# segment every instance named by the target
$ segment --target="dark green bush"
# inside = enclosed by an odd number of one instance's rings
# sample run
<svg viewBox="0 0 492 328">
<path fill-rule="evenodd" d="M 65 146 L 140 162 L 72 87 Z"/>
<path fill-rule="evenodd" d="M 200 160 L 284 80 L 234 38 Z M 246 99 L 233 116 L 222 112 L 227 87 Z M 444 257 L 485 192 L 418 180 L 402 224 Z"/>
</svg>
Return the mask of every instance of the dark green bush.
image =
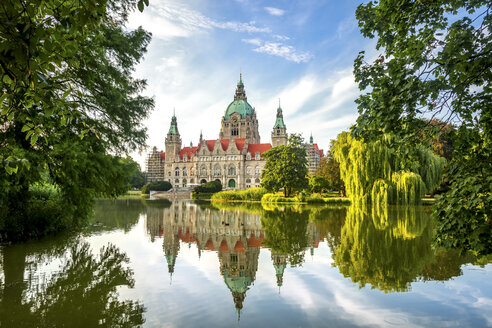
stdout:
<svg viewBox="0 0 492 328">
<path fill-rule="evenodd" d="M 147 184 L 143 186 L 141 191 L 143 195 L 144 194 L 149 194 L 151 190 L 154 191 L 167 191 L 171 189 L 172 187 L 171 183 L 167 181 L 157 181 L 155 182 L 147 183 Z"/>
<path fill-rule="evenodd" d="M 220 192 L 222 189 L 222 185 L 220 181 L 216 180 L 214 181 L 208 182 L 206 183 L 195 187 L 193 191 L 195 192 L 193 193 L 211 193 Z"/>
</svg>

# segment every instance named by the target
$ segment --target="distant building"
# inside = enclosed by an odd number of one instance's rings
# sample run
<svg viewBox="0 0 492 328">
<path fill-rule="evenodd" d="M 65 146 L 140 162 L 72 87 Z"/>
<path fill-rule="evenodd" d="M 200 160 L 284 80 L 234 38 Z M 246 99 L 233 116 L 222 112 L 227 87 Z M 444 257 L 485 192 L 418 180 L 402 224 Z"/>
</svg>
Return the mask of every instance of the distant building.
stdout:
<svg viewBox="0 0 492 328">
<path fill-rule="evenodd" d="M 282 107 L 278 107 L 275 122 L 271 134 L 272 143 L 261 143 L 255 109 L 248 103 L 241 76 L 233 100 L 228 106 L 222 119 L 221 128 L 218 140 L 204 140 L 201 134 L 197 146 L 182 147 L 182 141 L 179 133 L 176 115 L 172 116 L 170 127 L 165 140 L 165 152 L 159 151 L 154 147 L 147 157 L 146 168 L 146 176 L 147 182 L 158 181 L 168 181 L 175 187 L 183 187 L 219 180 L 226 189 L 243 189 L 260 186 L 261 174 L 265 164 L 263 153 L 273 147 L 287 144 L 288 136 L 284 121 Z M 311 135 L 310 144 L 305 145 L 307 153 L 309 172 L 313 173 L 319 165 L 319 160 L 323 155 L 323 150 L 318 149 Z"/>
</svg>

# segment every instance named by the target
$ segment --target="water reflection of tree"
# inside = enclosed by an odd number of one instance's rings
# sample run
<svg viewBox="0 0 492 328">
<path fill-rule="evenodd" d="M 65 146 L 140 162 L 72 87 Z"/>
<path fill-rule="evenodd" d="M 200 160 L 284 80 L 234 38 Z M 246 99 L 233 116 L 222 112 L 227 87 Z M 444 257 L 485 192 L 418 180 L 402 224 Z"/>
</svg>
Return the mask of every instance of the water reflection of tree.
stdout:
<svg viewBox="0 0 492 328">
<path fill-rule="evenodd" d="M 399 291 L 406 291 L 411 283 L 422 271 L 425 265 L 432 260 L 432 252 L 431 248 L 432 230 L 428 217 L 414 207 L 403 208 L 381 209 L 368 209 L 363 207 L 351 206 L 347 212 L 347 218 L 341 232 L 341 243 L 334 251 L 333 255 L 336 265 L 344 276 L 349 277 L 362 288 L 367 284 L 386 292 Z"/>
<path fill-rule="evenodd" d="M 293 266 L 302 264 L 304 260 L 304 251 L 309 245 L 307 231 L 307 227 L 309 219 L 309 211 L 299 211 L 292 207 L 286 207 L 282 209 L 277 209 L 270 211 L 264 211 L 262 218 L 261 217 L 262 226 L 265 232 L 265 238 L 262 245 L 268 246 L 273 251 L 279 254 L 284 254 L 288 256 L 289 263 Z"/>
<path fill-rule="evenodd" d="M 75 327 L 79 326 L 88 327 L 98 326 L 107 327 L 134 327 L 144 323 L 144 307 L 139 302 L 118 300 L 117 286 L 134 287 L 133 272 L 126 265 L 129 261 L 128 257 L 112 244 L 102 248 L 98 255 L 93 254 L 88 243 L 77 240 L 64 240 L 61 253 L 60 244 L 45 248 L 41 245 L 40 250 L 32 252 L 29 246 L 19 245 L 5 248 L 3 252 L 5 281 L 0 296 L 0 327 L 45 327 L 60 326 Z M 36 271 L 36 266 L 45 265 L 61 262 L 58 270 L 48 276 Z"/>
</svg>

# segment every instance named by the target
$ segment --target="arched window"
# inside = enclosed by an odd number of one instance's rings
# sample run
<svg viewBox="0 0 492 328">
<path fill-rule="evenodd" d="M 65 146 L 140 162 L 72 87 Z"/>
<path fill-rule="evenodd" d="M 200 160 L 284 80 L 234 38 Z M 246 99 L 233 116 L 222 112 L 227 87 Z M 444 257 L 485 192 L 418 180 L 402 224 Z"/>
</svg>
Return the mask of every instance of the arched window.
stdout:
<svg viewBox="0 0 492 328">
<path fill-rule="evenodd" d="M 179 186 L 179 179 L 175 179 L 175 185 L 178 186 Z"/>
<path fill-rule="evenodd" d="M 246 175 L 251 175 L 251 168 L 252 170 L 251 166 L 247 166 L 246 169 Z"/>
<path fill-rule="evenodd" d="M 260 153 L 258 152 L 256 152 L 255 157 L 256 160 L 260 160 L 261 158 Z"/>
<path fill-rule="evenodd" d="M 193 166 L 190 170 L 190 176 L 193 176 L 195 172 L 194 173 L 194 169 Z"/>
<path fill-rule="evenodd" d="M 202 165 L 200 168 L 200 175 L 205 176 L 207 175 L 207 169 L 205 165 Z"/>
<path fill-rule="evenodd" d="M 187 183 L 187 180 L 185 179 L 183 179 L 182 184 L 183 187 L 186 187 Z"/>
<path fill-rule="evenodd" d="M 246 156 L 247 161 L 248 160 L 251 160 L 251 153 L 248 152 Z"/>
<path fill-rule="evenodd" d="M 281 129 L 277 128 L 277 135 L 280 135 L 280 130 Z"/>
<path fill-rule="evenodd" d="M 192 179 L 194 178 L 190 179 L 190 183 L 193 184 L 194 183 L 194 179 Z"/>
<path fill-rule="evenodd" d="M 231 130 L 231 135 L 234 136 L 238 136 L 239 134 L 239 129 L 237 124 L 233 124 Z"/>
<path fill-rule="evenodd" d="M 170 177 L 171 176 L 171 172 L 169 170 L 168 172 L 168 176 Z"/>
<path fill-rule="evenodd" d="M 185 168 L 187 167 L 183 168 L 183 176 L 187 176 L 187 168 Z"/>
<path fill-rule="evenodd" d="M 246 179 L 246 183 L 251 183 L 251 179 L 247 178 L 249 179 Z"/>
<path fill-rule="evenodd" d="M 203 178 L 200 182 L 200 184 L 205 184 L 207 181 L 204 179 Z"/>
<path fill-rule="evenodd" d="M 176 167 L 175 170 L 175 176 L 179 176 L 180 174 L 179 173 L 180 169 Z"/>
<path fill-rule="evenodd" d="M 236 169 L 234 165 L 230 165 L 228 170 L 228 174 L 231 175 L 236 175 Z"/>
<path fill-rule="evenodd" d="M 255 169 L 255 175 L 261 175 L 261 168 L 258 166 L 256 166 Z"/>
<path fill-rule="evenodd" d="M 234 179 L 230 179 L 228 183 L 228 187 L 231 188 L 235 188 L 235 181 Z"/>
<path fill-rule="evenodd" d="M 256 178 L 255 181 L 255 183 L 260 183 L 260 179 L 258 178 Z"/>
<path fill-rule="evenodd" d="M 219 164 L 216 164 L 214 168 L 214 176 L 221 176 L 221 168 Z"/>
</svg>

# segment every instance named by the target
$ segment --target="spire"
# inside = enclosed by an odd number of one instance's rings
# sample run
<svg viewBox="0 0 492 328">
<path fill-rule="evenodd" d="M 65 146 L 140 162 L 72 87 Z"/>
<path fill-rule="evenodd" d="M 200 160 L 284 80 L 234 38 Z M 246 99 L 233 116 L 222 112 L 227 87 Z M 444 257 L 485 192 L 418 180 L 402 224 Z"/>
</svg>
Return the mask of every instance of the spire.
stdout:
<svg viewBox="0 0 492 328">
<path fill-rule="evenodd" d="M 171 120 L 171 124 L 168 133 L 169 134 L 179 135 L 179 133 L 177 125 L 177 119 L 175 115 L 175 110 L 174 112 Z"/>
<path fill-rule="evenodd" d="M 310 144 L 313 145 L 313 138 L 312 133 L 311 131 L 310 140 Z"/>
<path fill-rule="evenodd" d="M 247 101 L 246 94 L 245 95 L 244 85 L 242 79 L 242 73 L 240 73 L 240 79 L 238 83 L 237 84 L 236 92 L 235 93 L 234 100 L 243 100 Z"/>
<path fill-rule="evenodd" d="M 273 129 L 274 127 L 274 129 L 278 127 L 283 128 L 285 128 L 285 126 L 283 118 L 283 114 L 282 110 L 280 106 L 280 98 L 279 100 L 279 106 L 277 110 L 276 120 Z"/>
</svg>

